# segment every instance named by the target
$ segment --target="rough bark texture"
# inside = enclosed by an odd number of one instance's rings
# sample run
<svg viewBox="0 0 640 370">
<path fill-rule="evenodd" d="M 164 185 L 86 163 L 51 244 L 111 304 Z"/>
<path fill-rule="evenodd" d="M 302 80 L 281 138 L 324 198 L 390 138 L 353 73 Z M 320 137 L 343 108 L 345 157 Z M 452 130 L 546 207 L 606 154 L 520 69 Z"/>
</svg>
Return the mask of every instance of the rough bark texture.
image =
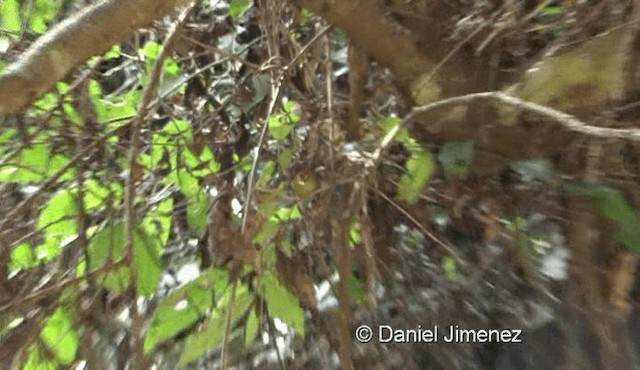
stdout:
<svg viewBox="0 0 640 370">
<path fill-rule="evenodd" d="M 16 113 L 24 109 L 42 94 L 49 90 L 78 64 L 90 57 L 105 52 L 110 47 L 139 28 L 151 25 L 153 21 L 172 12 L 178 5 L 187 4 L 187 0 L 109 0 L 100 2 L 67 19 L 39 39 L 0 75 L 0 118 L 8 114 Z"/>
</svg>

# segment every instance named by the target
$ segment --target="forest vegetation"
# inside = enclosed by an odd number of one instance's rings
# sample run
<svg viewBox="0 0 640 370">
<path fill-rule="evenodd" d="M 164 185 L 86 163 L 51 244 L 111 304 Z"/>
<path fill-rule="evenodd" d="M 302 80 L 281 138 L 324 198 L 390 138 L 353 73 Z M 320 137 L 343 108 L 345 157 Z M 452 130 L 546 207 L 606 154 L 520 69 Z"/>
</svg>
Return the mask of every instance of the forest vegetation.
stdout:
<svg viewBox="0 0 640 370">
<path fill-rule="evenodd" d="M 640 245 L 640 2 L 629 0 L 0 0 L 0 369 L 603 369 L 638 369 L 640 364 L 638 253 Z M 457 343 L 401 343 L 409 331 L 450 328 L 522 334 L 522 342 L 467 340 Z M 382 340 L 383 328 L 399 330 L 394 344 Z M 373 329 L 373 338 L 361 338 L 363 325 Z"/>
</svg>

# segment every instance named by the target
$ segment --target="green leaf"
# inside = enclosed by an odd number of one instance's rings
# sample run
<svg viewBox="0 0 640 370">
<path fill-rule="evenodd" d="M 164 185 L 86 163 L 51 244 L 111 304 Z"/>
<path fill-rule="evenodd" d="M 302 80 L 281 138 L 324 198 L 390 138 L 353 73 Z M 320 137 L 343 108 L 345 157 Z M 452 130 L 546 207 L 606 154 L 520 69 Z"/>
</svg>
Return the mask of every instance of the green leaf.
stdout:
<svg viewBox="0 0 640 370">
<path fill-rule="evenodd" d="M 69 189 L 64 189 L 57 192 L 47 203 L 40 214 L 36 226 L 44 230 L 48 238 L 54 236 L 59 237 L 65 237 L 76 233 L 76 223 L 74 218 L 77 214 L 77 210 L 75 202 L 75 192 Z"/>
<path fill-rule="evenodd" d="M 33 267 L 38 265 L 38 261 L 34 253 L 33 247 L 28 243 L 23 243 L 11 249 L 10 271 L 14 271 L 20 269 L 24 269 Z"/>
<path fill-rule="evenodd" d="M 206 230 L 208 219 L 208 213 L 210 202 L 210 198 L 208 194 L 203 191 L 197 191 L 188 198 L 189 202 L 187 206 L 187 221 L 189 229 L 195 236 L 202 236 Z"/>
<path fill-rule="evenodd" d="M 456 282 L 460 282 L 461 278 L 461 276 L 458 270 L 456 260 L 449 256 L 444 256 L 442 262 L 442 267 L 444 271 L 446 276 L 450 279 Z"/>
<path fill-rule="evenodd" d="M 410 203 L 415 203 L 418 199 L 421 192 L 428 182 L 432 175 L 435 167 L 431 153 L 425 150 L 417 149 L 412 153 L 411 157 L 407 160 L 406 167 L 406 171 L 401 178 L 399 187 L 398 188 L 398 194 L 399 198 Z"/>
<path fill-rule="evenodd" d="M 250 0 L 230 0 L 229 7 L 229 14 L 233 19 L 237 19 L 239 17 L 247 10 L 251 7 L 252 3 Z"/>
<path fill-rule="evenodd" d="M 268 186 L 268 183 L 272 176 L 275 170 L 276 166 L 275 162 L 273 161 L 267 161 L 264 166 L 263 170 L 256 184 L 259 187 L 264 188 Z"/>
<path fill-rule="evenodd" d="M 358 304 L 362 304 L 366 303 L 366 290 L 364 282 L 358 279 L 354 274 L 350 274 L 347 285 L 349 293 L 351 299 Z"/>
<path fill-rule="evenodd" d="M 445 175 L 448 178 L 462 177 L 466 176 L 474 154 L 474 145 L 472 141 L 462 141 L 460 142 L 449 142 L 443 145 L 438 156 L 438 158 L 444 169 Z"/>
<path fill-rule="evenodd" d="M 249 348 L 254 342 L 258 333 L 259 329 L 260 322 L 257 316 L 253 310 L 249 314 L 245 325 L 244 342 L 245 348 Z"/>
<path fill-rule="evenodd" d="M 569 186 L 569 190 L 578 195 L 590 197 L 599 215 L 614 222 L 617 226 L 615 237 L 616 241 L 623 245 L 629 250 L 633 252 L 640 252 L 640 223 L 634 210 L 627 202 L 622 194 L 617 190 L 606 186 L 590 184 L 585 183 L 576 185 Z"/>
<path fill-rule="evenodd" d="M 544 8 L 541 13 L 542 16 L 546 16 L 559 15 L 563 13 L 562 7 L 558 6 L 548 6 Z"/>
<path fill-rule="evenodd" d="M 58 192 L 50 199 L 41 212 L 36 223 L 36 227 L 43 230 L 44 236 L 44 242 L 37 247 L 36 255 L 39 260 L 49 261 L 58 254 L 64 243 L 76 235 L 77 231 L 75 218 L 77 215 L 77 210 L 75 202 L 75 190 L 65 189 Z"/>
<path fill-rule="evenodd" d="M 297 206 L 292 206 L 294 207 L 284 207 L 277 210 L 274 215 L 275 219 L 281 221 L 289 221 L 299 219 L 302 217 L 301 213 Z"/>
<path fill-rule="evenodd" d="M 135 233 L 133 243 L 133 263 L 137 272 L 137 294 L 142 295 L 150 295 L 154 293 L 160 278 L 162 266 L 160 255 L 164 247 L 158 238 L 153 238 L 148 234 L 153 234 L 153 230 L 147 230 L 143 227 L 138 227 Z M 89 270 L 94 270 L 102 266 L 108 261 L 115 262 L 124 257 L 126 253 L 125 223 L 120 220 L 115 222 L 108 222 L 99 229 L 91 240 L 88 247 L 89 259 Z M 115 271 L 109 272 L 103 279 L 104 286 L 117 293 L 121 293 L 129 284 L 129 275 L 127 267 L 123 267 Z"/>
<path fill-rule="evenodd" d="M 64 307 L 58 307 L 53 313 L 45 322 L 41 333 L 41 337 L 43 341 L 51 351 L 55 354 L 57 359 L 64 365 L 70 365 L 75 358 L 78 347 L 79 341 L 78 335 L 73 327 L 73 321 L 72 316 Z"/>
<path fill-rule="evenodd" d="M 251 303 L 251 298 L 248 292 L 246 285 L 239 285 L 233 307 L 229 307 L 229 302 L 230 292 L 227 292 L 223 300 L 219 305 L 220 308 L 213 310 L 208 320 L 202 326 L 197 333 L 190 336 L 186 341 L 184 349 L 178 362 L 178 366 L 183 367 L 189 363 L 203 356 L 206 352 L 219 346 L 223 340 L 226 324 L 227 310 L 232 308 L 231 317 L 231 327 L 235 326 L 239 319 L 245 314 Z"/>
<path fill-rule="evenodd" d="M 0 25 L 6 32 L 19 34 L 22 28 L 22 24 L 20 16 L 21 12 L 20 7 L 18 0 L 5 0 L 0 3 Z M 20 35 L 16 35 L 17 38 Z"/>
<path fill-rule="evenodd" d="M 394 127 L 401 124 L 401 120 L 396 117 L 387 117 L 382 119 L 378 122 L 378 126 L 381 128 L 385 135 L 389 133 Z M 411 139 L 409 134 L 406 128 L 401 128 L 397 135 L 396 134 L 395 140 L 401 143 L 408 143 Z"/>
<path fill-rule="evenodd" d="M 221 291 L 228 283 L 226 271 L 213 269 L 201 274 L 196 278 L 176 290 L 162 300 L 155 311 L 145 338 L 145 351 L 148 352 L 158 344 L 174 337 L 181 332 L 192 326 L 203 317 L 213 304 L 213 297 L 212 292 Z"/>
<path fill-rule="evenodd" d="M 49 28 L 49 24 L 53 21 L 62 4 L 64 0 L 37 0 L 34 7 L 33 14 L 29 22 L 31 30 L 37 33 L 44 33 Z"/>
<path fill-rule="evenodd" d="M 531 159 L 511 162 L 509 166 L 527 181 L 534 179 L 545 181 L 551 181 L 555 176 L 553 166 L 550 161 L 544 158 L 535 158 Z"/>
<path fill-rule="evenodd" d="M 88 247 L 89 262 L 88 271 L 96 270 L 109 261 L 114 262 L 122 258 L 125 254 L 125 242 L 124 223 L 120 221 L 115 222 L 111 221 L 107 221 L 96 233 L 91 240 Z M 123 267 L 115 271 L 110 272 L 103 278 L 103 285 L 116 293 L 120 293 L 125 289 L 129 282 L 127 269 Z"/>
<path fill-rule="evenodd" d="M 22 367 L 23 370 L 57 370 L 60 368 L 60 364 L 54 359 L 49 361 L 48 356 L 43 355 L 43 351 L 40 347 L 39 343 L 35 343 L 29 347 L 29 354 L 25 362 Z"/>
<path fill-rule="evenodd" d="M 134 117 L 137 113 L 137 104 L 141 94 L 139 90 L 135 89 L 129 91 L 122 95 L 114 96 L 103 96 L 100 86 L 95 80 L 89 81 L 89 93 L 91 100 L 95 106 L 97 115 L 99 121 L 103 121 L 114 122 L 107 127 L 107 129 L 112 130 L 125 124 L 127 122 L 121 118 Z"/>
<path fill-rule="evenodd" d="M 279 228 L 280 222 L 276 220 L 270 219 L 263 224 L 259 232 L 255 236 L 253 241 L 258 244 L 264 247 L 264 243 L 268 241 L 275 235 Z"/>
<path fill-rule="evenodd" d="M 9 182 L 26 183 L 30 182 L 41 181 L 52 175 L 63 166 L 67 164 L 68 160 L 64 155 L 51 155 L 48 144 L 34 144 L 29 147 L 22 149 L 19 156 L 5 165 L 0 167 L 0 182 Z M 63 179 L 69 179 L 73 172 L 69 171 L 62 176 Z M 48 138 L 39 138 L 46 142 Z"/>
<path fill-rule="evenodd" d="M 155 293 L 157 287 L 160 280 L 163 265 L 160 257 L 165 247 L 158 238 L 151 236 L 151 232 L 142 228 L 138 228 L 135 234 L 133 248 L 134 254 L 133 263 L 136 269 L 137 275 L 137 293 L 141 296 L 149 296 Z"/>
<path fill-rule="evenodd" d="M 304 315 L 304 310 L 302 309 L 298 300 L 289 290 L 283 286 L 273 274 L 265 274 L 261 280 L 262 284 L 264 298 L 270 315 L 277 317 L 293 329 L 299 335 L 304 338 L 305 334 Z"/>
<path fill-rule="evenodd" d="M 296 103 L 292 101 L 288 101 L 283 104 L 283 110 L 279 113 L 270 115 L 268 119 L 269 131 L 274 139 L 279 140 L 286 138 L 293 129 L 296 123 L 300 121 L 300 117 L 293 111 Z"/>
</svg>

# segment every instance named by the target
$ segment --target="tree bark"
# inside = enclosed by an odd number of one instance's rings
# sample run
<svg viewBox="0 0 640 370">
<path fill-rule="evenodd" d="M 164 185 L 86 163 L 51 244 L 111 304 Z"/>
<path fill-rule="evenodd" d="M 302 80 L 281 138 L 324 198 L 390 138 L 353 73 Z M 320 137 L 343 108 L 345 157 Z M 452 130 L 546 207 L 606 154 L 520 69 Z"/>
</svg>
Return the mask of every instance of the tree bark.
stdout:
<svg viewBox="0 0 640 370">
<path fill-rule="evenodd" d="M 105 52 L 113 45 L 140 28 L 151 25 L 154 20 L 171 13 L 177 6 L 187 4 L 189 0 L 109 0 L 97 3 L 69 18 L 53 28 L 34 43 L 0 74 L 0 118 L 23 110 L 30 105 L 41 95 L 55 86 L 56 82 L 64 78 L 75 66 L 88 58 Z"/>
</svg>

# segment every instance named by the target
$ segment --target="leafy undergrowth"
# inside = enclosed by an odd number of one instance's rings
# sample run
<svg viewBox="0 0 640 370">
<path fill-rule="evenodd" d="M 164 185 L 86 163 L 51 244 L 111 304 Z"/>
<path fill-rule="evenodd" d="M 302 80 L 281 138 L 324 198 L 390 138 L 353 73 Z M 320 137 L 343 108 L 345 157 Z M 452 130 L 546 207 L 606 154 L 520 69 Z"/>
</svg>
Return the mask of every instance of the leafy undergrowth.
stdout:
<svg viewBox="0 0 640 370">
<path fill-rule="evenodd" d="M 347 142 L 344 133 L 349 108 L 348 42 L 343 31 L 327 28 L 320 18 L 277 1 L 258 2 L 235 0 L 200 4 L 195 8 L 162 65 L 162 73 L 141 132 L 142 144 L 133 163 L 128 156 L 139 105 L 170 25 L 160 22 L 156 29 L 142 31 L 85 64 L 23 114 L 8 118 L 0 131 L 0 197 L 1 227 L 0 326 L 2 365 L 32 369 L 82 368 L 123 368 L 146 362 L 162 368 L 213 368 L 222 362 L 246 368 L 336 368 L 340 329 L 350 332 L 361 322 L 413 326 L 446 325 L 536 328 L 549 320 L 556 307 L 552 291 L 566 276 L 566 250 L 561 230 L 561 196 L 568 193 L 591 199 L 599 215 L 615 225 L 617 242 L 634 251 L 640 243 L 638 219 L 622 193 L 614 188 L 578 182 L 561 175 L 552 162 L 544 158 L 507 163 L 499 173 L 484 177 L 473 174 L 477 146 L 470 140 L 431 144 L 413 138 L 398 115 L 405 109 L 388 71 L 371 64 L 360 122 L 366 133 L 358 142 Z M 458 368 L 480 367 L 489 348 L 469 346 L 434 347 L 430 350 L 354 345 L 353 360 L 366 369 L 404 362 L 444 369 L 455 360 Z M 29 11 L 14 0 L 0 3 L 5 32 L 0 41 L 23 47 L 30 36 L 41 32 L 67 10 L 61 2 L 34 1 Z M 134 216 L 125 218 L 126 182 L 135 180 Z M 539 26 L 563 8 L 549 5 L 530 21 Z M 531 33 L 533 41 L 552 39 L 558 22 Z M 399 130 L 388 147 L 381 143 L 392 130 Z M 134 222 L 132 235 L 127 236 L 127 222 Z"/>
</svg>

